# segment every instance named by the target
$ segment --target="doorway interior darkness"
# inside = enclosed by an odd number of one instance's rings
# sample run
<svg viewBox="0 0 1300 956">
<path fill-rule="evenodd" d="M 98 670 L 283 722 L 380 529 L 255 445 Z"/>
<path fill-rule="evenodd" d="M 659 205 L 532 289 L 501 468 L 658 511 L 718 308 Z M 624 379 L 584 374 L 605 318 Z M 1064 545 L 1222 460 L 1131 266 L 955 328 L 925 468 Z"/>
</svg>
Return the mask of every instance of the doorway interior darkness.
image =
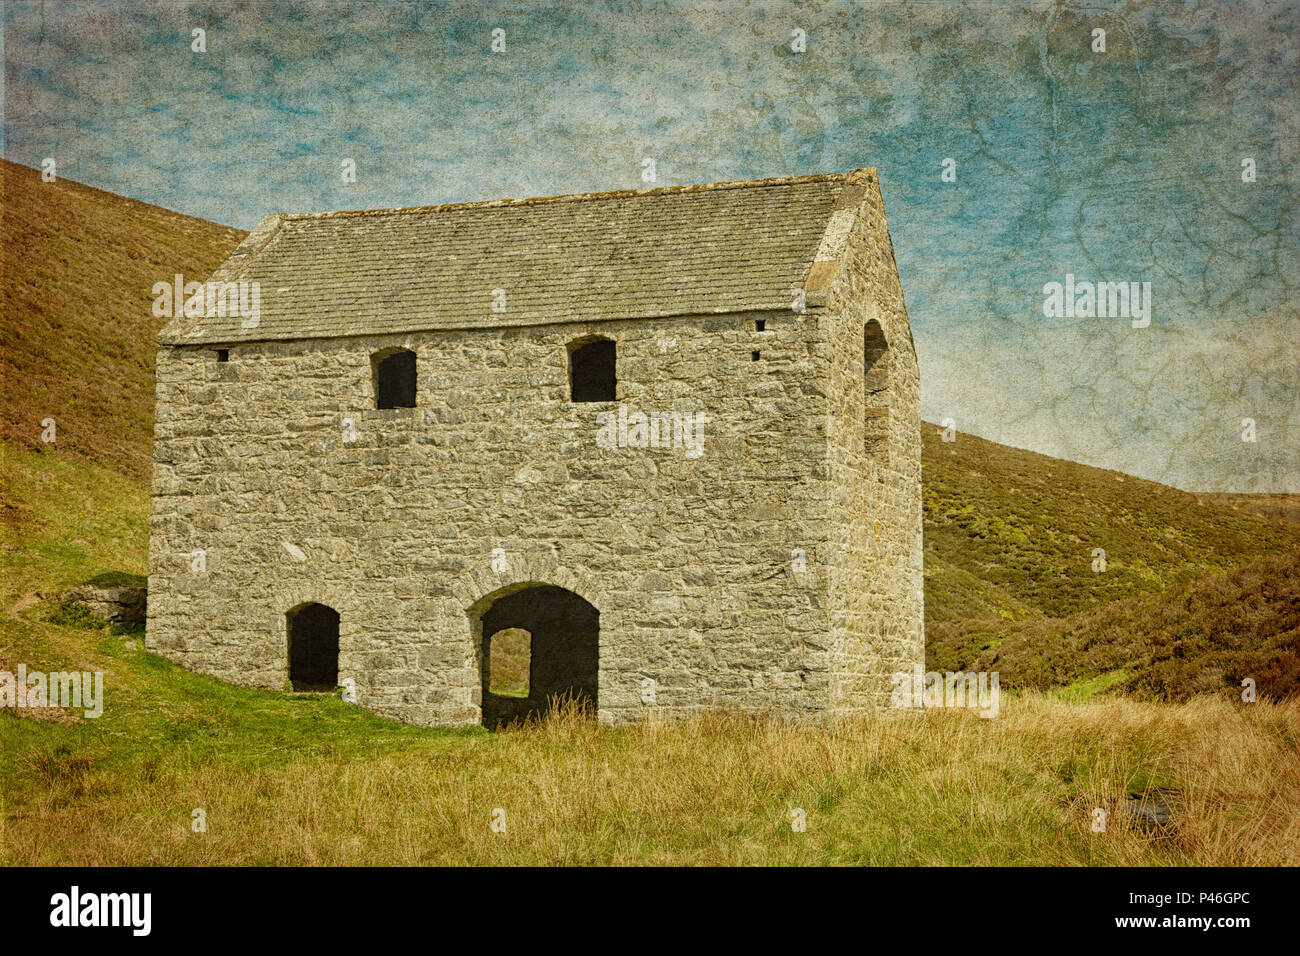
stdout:
<svg viewBox="0 0 1300 956">
<path fill-rule="evenodd" d="M 290 680 L 294 691 L 333 691 L 338 684 L 339 614 L 327 605 L 310 603 L 291 610 L 287 616 L 289 665 Z"/>
<path fill-rule="evenodd" d="M 598 672 L 599 618 L 597 609 L 577 594 L 556 586 L 536 585 L 498 597 L 482 615 L 482 725 L 491 729 L 511 722 L 541 715 L 557 701 L 571 699 L 594 716 L 597 702 Z M 492 693 L 491 642 L 494 635 L 512 629 L 522 629 L 531 635 L 526 697 L 501 696 Z"/>
</svg>

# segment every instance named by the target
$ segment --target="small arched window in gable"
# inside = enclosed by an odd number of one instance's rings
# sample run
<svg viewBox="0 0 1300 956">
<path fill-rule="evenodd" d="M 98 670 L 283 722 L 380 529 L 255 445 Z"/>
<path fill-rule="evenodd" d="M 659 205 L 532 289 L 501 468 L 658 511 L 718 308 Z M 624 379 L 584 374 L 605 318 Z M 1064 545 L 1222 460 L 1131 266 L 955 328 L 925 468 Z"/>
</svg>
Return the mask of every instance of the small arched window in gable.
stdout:
<svg viewBox="0 0 1300 956">
<path fill-rule="evenodd" d="M 892 394 L 890 369 L 892 363 L 886 338 L 879 323 L 873 319 L 864 326 L 864 394 L 865 406 L 864 429 L 864 452 L 871 457 L 880 457 L 886 449 L 890 424 L 890 405 Z"/>
<path fill-rule="evenodd" d="M 615 400 L 616 384 L 616 350 L 614 342 L 605 339 L 570 344 L 570 367 L 571 401 L 576 402 L 602 402 Z"/>
<path fill-rule="evenodd" d="M 415 408 L 416 403 L 416 353 L 405 349 L 389 349 L 373 354 L 372 362 L 377 409 Z"/>
</svg>

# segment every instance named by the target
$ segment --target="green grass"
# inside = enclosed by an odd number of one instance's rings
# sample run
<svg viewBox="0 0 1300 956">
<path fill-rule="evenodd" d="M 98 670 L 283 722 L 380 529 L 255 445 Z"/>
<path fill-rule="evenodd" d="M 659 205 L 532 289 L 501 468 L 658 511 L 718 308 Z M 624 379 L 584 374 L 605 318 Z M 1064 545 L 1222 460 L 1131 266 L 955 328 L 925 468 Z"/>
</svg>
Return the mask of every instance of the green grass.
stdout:
<svg viewBox="0 0 1300 956">
<path fill-rule="evenodd" d="M 141 583 L 147 570 L 149 498 L 147 485 L 66 452 L 38 452 L 5 442 L 2 446 L 0 485 L 5 514 L 4 535 L 0 543 L 0 596 L 6 607 L 26 595 L 39 591 L 53 594 L 90 581 L 119 581 Z"/>
<path fill-rule="evenodd" d="M 1078 680 L 1054 690 L 1050 696 L 1066 702 L 1078 703 L 1092 700 L 1126 680 L 1128 675 L 1124 669 L 1117 669 L 1103 674 Z"/>
<path fill-rule="evenodd" d="M 1233 708 L 1222 701 L 1180 706 L 1114 701 L 1101 705 L 1069 705 L 1032 697 L 1007 705 L 997 721 L 946 711 L 921 720 L 868 721 L 826 729 L 736 718 L 702 718 L 676 725 L 607 729 L 567 716 L 545 725 L 500 733 L 410 728 L 379 719 L 324 695 L 301 696 L 231 688 L 102 639 L 94 652 L 110 668 L 108 705 L 101 719 L 62 722 L 0 715 L 6 863 L 107 865 L 466 864 L 957 864 L 1133 865 L 1283 863 L 1295 858 L 1300 812 L 1281 792 L 1300 781 L 1293 737 L 1300 728 L 1300 708 Z M 1128 822 L 1121 809 L 1129 797 L 1156 790 L 1177 795 L 1180 811 L 1170 839 L 1156 838 Z M 1104 835 L 1088 828 L 1093 808 L 1104 807 L 1113 821 Z M 806 814 L 807 831 L 796 834 L 789 825 L 795 807 Z M 498 807 L 507 813 L 504 835 L 489 828 Z M 194 832 L 193 810 L 202 809 L 208 829 Z"/>
<path fill-rule="evenodd" d="M 74 627 L 92 630 L 98 630 L 108 626 L 108 622 L 92 612 L 82 603 L 69 599 L 64 599 L 54 603 L 44 619 L 49 623 L 67 627 Z"/>
</svg>

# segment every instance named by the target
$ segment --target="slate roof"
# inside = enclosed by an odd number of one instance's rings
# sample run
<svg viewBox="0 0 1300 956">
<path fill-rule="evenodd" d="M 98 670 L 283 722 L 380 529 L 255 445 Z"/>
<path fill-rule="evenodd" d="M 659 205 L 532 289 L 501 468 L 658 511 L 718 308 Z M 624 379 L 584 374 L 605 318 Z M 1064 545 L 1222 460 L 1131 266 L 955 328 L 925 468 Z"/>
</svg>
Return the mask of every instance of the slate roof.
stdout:
<svg viewBox="0 0 1300 956">
<path fill-rule="evenodd" d="M 683 187 L 422 207 L 266 217 L 211 279 L 260 283 L 260 318 L 256 328 L 243 328 L 239 316 L 176 317 L 158 336 L 166 344 L 210 344 L 593 321 L 783 309 L 790 306 L 792 289 L 804 287 L 815 261 L 837 256 L 864 190 L 858 184 L 875 179 L 874 169 L 850 172 Z M 506 290 L 506 312 L 492 311 L 495 289 Z"/>
</svg>

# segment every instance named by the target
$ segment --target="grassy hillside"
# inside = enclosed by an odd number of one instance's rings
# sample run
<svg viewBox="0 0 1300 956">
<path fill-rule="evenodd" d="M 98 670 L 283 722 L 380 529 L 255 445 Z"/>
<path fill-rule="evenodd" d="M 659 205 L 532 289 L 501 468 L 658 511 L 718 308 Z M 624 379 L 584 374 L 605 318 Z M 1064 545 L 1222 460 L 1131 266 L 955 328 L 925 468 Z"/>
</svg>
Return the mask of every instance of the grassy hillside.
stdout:
<svg viewBox="0 0 1300 956">
<path fill-rule="evenodd" d="M 1299 860 L 1300 701 L 1244 705 L 1227 695 L 1172 706 L 1116 697 L 1070 704 L 1109 689 L 1171 697 L 1224 688 L 1248 670 L 1267 695 L 1296 686 L 1297 525 L 1135 479 L 962 436 L 948 445 L 924 428 L 926 588 L 931 667 L 1000 667 L 1005 686 L 1056 690 L 1009 695 L 995 721 L 964 712 L 930 712 L 925 719 L 811 728 L 725 718 L 615 730 L 565 719 L 519 732 L 424 730 L 382 720 L 330 696 L 246 690 L 185 671 L 144 650 L 141 639 L 62 614 L 57 597 L 70 586 L 106 574 L 140 574 L 146 569 L 153 346 L 147 291 L 159 271 L 206 276 L 241 234 L 70 183 L 44 188 L 30 171 L 5 163 L 4 436 L 0 441 L 0 668 L 103 670 L 106 686 L 103 717 L 88 719 L 75 710 L 0 710 L 0 864 L 482 863 L 1285 864 Z M 1130 810 L 1156 789 L 1175 809 L 1169 826 L 1144 829 Z M 58 418 L 61 443 L 53 450 L 33 440 L 47 414 Z M 1107 572 L 1092 573 L 1092 547 L 1108 550 Z M 1108 812 L 1106 833 L 1091 831 L 1095 808 Z M 506 810 L 506 833 L 490 829 L 494 809 Z M 793 808 L 806 812 L 806 832 L 791 831 Z M 206 833 L 191 828 L 193 809 L 206 812 Z"/>
<path fill-rule="evenodd" d="M 67 181 L 43 184 L 38 171 L 0 159 L 0 190 L 3 194 L 0 245 L 0 438 L 39 448 L 43 419 L 55 419 L 59 446 L 139 479 L 149 476 L 153 415 L 154 335 L 166 320 L 153 318 L 151 286 L 180 273 L 188 279 L 205 280 L 245 236 L 243 232 Z"/>
<path fill-rule="evenodd" d="M 1300 494 L 1261 493 L 1256 494 L 1199 493 L 1197 497 L 1216 505 L 1225 505 L 1234 509 L 1250 511 L 1269 517 L 1283 519 L 1300 523 Z"/>
<path fill-rule="evenodd" d="M 1060 617 L 1115 600 L 1236 569 L 1263 555 L 1300 549 L 1300 525 L 1122 474 L 1065 461 L 961 434 L 954 443 L 942 442 L 934 425 L 923 426 L 923 478 L 927 622 L 968 619 Z M 1093 571 L 1093 549 L 1106 552 L 1106 571 Z"/>
<path fill-rule="evenodd" d="M 1128 476 L 960 435 L 954 443 L 941 442 L 937 428 L 923 428 L 927 664 L 938 670 L 998 670 L 1005 688 L 1069 688 L 1076 695 L 1110 690 L 1179 701 L 1207 691 L 1237 697 L 1243 677 L 1255 679 L 1258 693 L 1276 697 L 1300 695 L 1300 524 L 1284 519 L 1289 496 L 1200 496 Z M 1105 550 L 1105 571 L 1094 570 L 1093 548 Z"/>
<path fill-rule="evenodd" d="M 1073 685 L 1080 692 L 1114 689 L 1167 700 L 1186 700 L 1198 694 L 1217 693 L 1237 699 L 1245 677 L 1255 680 L 1257 693 L 1277 698 L 1300 695 L 1300 551 L 1265 556 L 1238 570 L 1172 586 L 1164 592 L 1121 599 L 1059 619 L 1044 618 L 1015 622 L 993 619 L 936 623 L 927 629 L 928 665 L 939 670 L 974 669 L 1000 672 L 1003 687 L 1045 689 Z"/>
</svg>

